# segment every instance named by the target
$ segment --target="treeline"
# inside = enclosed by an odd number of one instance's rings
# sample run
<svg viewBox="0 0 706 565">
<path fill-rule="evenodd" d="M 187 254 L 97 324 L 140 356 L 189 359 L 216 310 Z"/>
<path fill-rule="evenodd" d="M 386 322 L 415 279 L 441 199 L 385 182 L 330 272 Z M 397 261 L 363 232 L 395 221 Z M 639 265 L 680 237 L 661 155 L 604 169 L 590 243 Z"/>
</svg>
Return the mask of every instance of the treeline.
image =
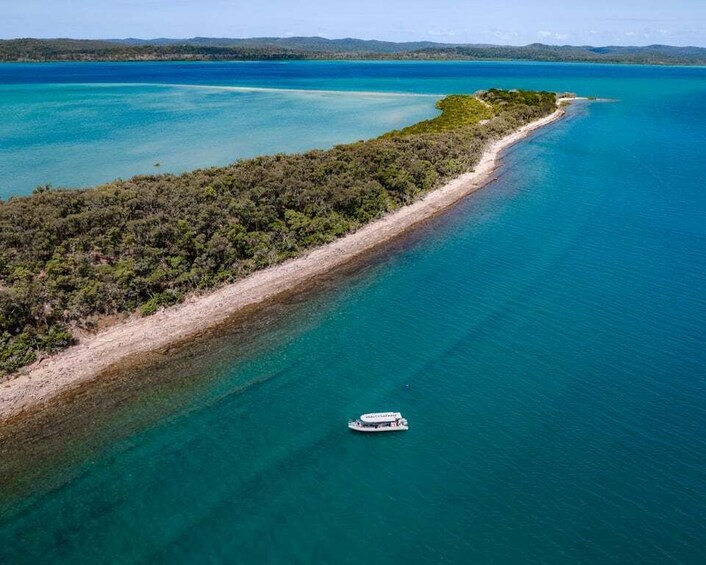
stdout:
<svg viewBox="0 0 706 565">
<path fill-rule="evenodd" d="M 677 47 L 661 45 L 655 45 L 640 47 L 627 47 L 617 46 L 601 47 L 579 46 L 556 46 L 537 43 L 521 47 L 505 46 L 471 46 L 431 47 L 403 54 L 402 58 L 425 60 L 482 60 L 486 59 L 507 60 L 525 60 L 549 62 L 580 62 L 667 65 L 706 65 L 706 49 L 695 47 Z"/>
<path fill-rule="evenodd" d="M 537 43 L 524 46 L 464 45 L 425 42 L 400 43 L 352 39 L 333 40 L 317 37 L 292 37 L 288 38 L 251 38 L 243 39 L 209 38 L 140 40 L 135 39 L 119 40 L 30 39 L 0 40 L 0 61 L 134 61 L 157 60 L 249 60 L 327 59 L 420 60 L 525 60 L 555 62 L 596 62 L 611 63 L 706 65 L 706 49 L 697 47 L 679 47 L 660 45 L 634 47 L 612 46 L 602 47 L 580 46 L 556 46 Z"/>
<path fill-rule="evenodd" d="M 238 161 L 230 166 L 198 170 L 184 174 L 139 176 L 84 190 L 54 190 L 42 186 L 30 197 L 13 197 L 0 204 L 0 372 L 11 372 L 45 354 L 72 344 L 73 328 L 91 328 L 102 316 L 139 311 L 145 316 L 183 299 L 185 295 L 228 283 L 330 241 L 412 201 L 452 177 L 474 167 L 486 143 L 555 110 L 556 98 L 553 93 L 491 90 L 476 96 L 451 96 L 439 102 L 440 118 L 424 122 L 412 133 L 404 130 L 372 140 L 299 154 L 270 156 Z M 452 128 L 449 117 L 458 122 Z"/>
<path fill-rule="evenodd" d="M 140 45 L 118 44 L 103 41 L 81 40 L 52 40 L 21 39 L 0 41 L 0 61 L 35 62 L 52 61 L 164 61 L 213 60 L 283 60 L 308 58 L 308 52 L 298 52 L 275 47 L 224 47 L 189 45 Z"/>
</svg>

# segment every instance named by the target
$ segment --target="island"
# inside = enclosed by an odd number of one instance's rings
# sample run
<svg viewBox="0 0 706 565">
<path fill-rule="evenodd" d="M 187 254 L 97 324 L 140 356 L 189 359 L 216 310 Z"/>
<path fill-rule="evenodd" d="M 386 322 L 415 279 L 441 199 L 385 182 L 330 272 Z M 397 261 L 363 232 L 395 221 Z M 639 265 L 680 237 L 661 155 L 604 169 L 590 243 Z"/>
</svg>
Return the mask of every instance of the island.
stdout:
<svg viewBox="0 0 706 565">
<path fill-rule="evenodd" d="M 0 202 L 0 372 L 0 419 L 8 419 L 36 406 L 130 358 L 187 341 L 246 308 L 274 298 L 344 264 L 445 209 L 489 181 L 501 151 L 533 131 L 563 116 L 566 97 L 549 92 L 492 89 L 469 95 L 449 95 L 438 102 L 439 116 L 374 139 L 296 154 L 267 156 L 238 161 L 228 166 L 198 170 L 180 175 L 165 174 L 143 175 L 82 190 L 59 190 L 38 186 L 33 195 Z"/>
</svg>

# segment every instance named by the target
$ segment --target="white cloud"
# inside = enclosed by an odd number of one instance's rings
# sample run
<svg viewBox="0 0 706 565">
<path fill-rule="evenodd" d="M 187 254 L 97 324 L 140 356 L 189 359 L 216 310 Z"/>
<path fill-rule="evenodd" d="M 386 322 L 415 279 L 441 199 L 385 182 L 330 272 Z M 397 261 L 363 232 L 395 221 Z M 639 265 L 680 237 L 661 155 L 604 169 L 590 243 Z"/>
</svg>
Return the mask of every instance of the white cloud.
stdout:
<svg viewBox="0 0 706 565">
<path fill-rule="evenodd" d="M 435 29 L 437 30 L 430 30 L 427 32 L 429 36 L 436 37 L 444 37 L 453 38 L 458 34 L 453 30 L 448 29 L 442 30 Z"/>
<path fill-rule="evenodd" d="M 517 32 L 507 32 L 500 30 L 494 30 L 493 35 L 496 39 L 500 40 L 505 41 L 511 40 L 517 38 L 518 36 Z"/>
<path fill-rule="evenodd" d="M 564 40 L 568 38 L 569 34 L 565 33 L 546 31 L 547 30 L 537 31 L 537 36 L 542 39 Z"/>
</svg>

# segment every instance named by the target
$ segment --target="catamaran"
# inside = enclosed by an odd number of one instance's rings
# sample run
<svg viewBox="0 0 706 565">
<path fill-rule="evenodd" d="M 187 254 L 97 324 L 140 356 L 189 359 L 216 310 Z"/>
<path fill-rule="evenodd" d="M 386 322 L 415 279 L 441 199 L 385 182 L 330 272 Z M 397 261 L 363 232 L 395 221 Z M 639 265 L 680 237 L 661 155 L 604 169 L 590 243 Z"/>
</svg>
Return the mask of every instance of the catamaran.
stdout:
<svg viewBox="0 0 706 565">
<path fill-rule="evenodd" d="M 383 413 L 370 413 L 361 415 L 358 420 L 349 420 L 348 425 L 349 429 L 361 432 L 379 432 L 402 431 L 408 430 L 408 421 L 398 412 L 385 412 Z"/>
</svg>

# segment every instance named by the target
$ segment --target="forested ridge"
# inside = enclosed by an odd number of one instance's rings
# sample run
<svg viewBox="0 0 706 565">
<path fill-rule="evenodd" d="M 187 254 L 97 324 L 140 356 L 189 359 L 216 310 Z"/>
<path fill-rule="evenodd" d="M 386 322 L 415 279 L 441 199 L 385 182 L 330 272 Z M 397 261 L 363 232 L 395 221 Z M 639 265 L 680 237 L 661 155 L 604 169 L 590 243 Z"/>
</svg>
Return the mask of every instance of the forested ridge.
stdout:
<svg viewBox="0 0 706 565">
<path fill-rule="evenodd" d="M 44 39 L 25 38 L 0 41 L 0 61 L 171 61 L 208 60 L 285 60 L 298 59 L 329 60 L 344 59 L 399 60 L 522 60 L 564 62 L 624 63 L 666 65 L 706 65 L 706 48 L 662 45 L 634 46 L 584 46 L 533 44 L 518 46 L 475 44 L 452 44 L 429 42 L 410 42 L 404 43 L 354 39 L 328 39 L 320 37 L 198 38 L 188 39 L 163 39 L 141 40 L 137 39 L 105 40 Z"/>
<path fill-rule="evenodd" d="M 45 354 L 71 345 L 76 328 L 92 329 L 103 316 L 138 312 L 145 315 L 182 300 L 187 293 L 200 292 L 231 282 L 341 236 L 412 201 L 460 173 L 473 168 L 488 141 L 502 137 L 522 125 L 556 110 L 555 93 L 492 90 L 469 96 L 450 96 L 438 102 L 441 116 L 376 139 L 298 154 L 269 156 L 238 161 L 230 166 L 198 170 L 180 175 L 138 176 L 83 190 L 56 190 L 41 186 L 29 197 L 13 197 L 0 204 L 0 372 L 9 373 Z"/>
<path fill-rule="evenodd" d="M 310 58 L 308 52 L 270 46 L 237 46 L 233 47 L 183 44 L 163 45 L 144 44 L 139 45 L 119 44 L 104 41 L 63 39 L 57 40 L 17 39 L 19 40 L 0 40 L 0 61 L 36 62 L 67 61 L 176 61 L 203 60 L 281 60 Z"/>
</svg>

